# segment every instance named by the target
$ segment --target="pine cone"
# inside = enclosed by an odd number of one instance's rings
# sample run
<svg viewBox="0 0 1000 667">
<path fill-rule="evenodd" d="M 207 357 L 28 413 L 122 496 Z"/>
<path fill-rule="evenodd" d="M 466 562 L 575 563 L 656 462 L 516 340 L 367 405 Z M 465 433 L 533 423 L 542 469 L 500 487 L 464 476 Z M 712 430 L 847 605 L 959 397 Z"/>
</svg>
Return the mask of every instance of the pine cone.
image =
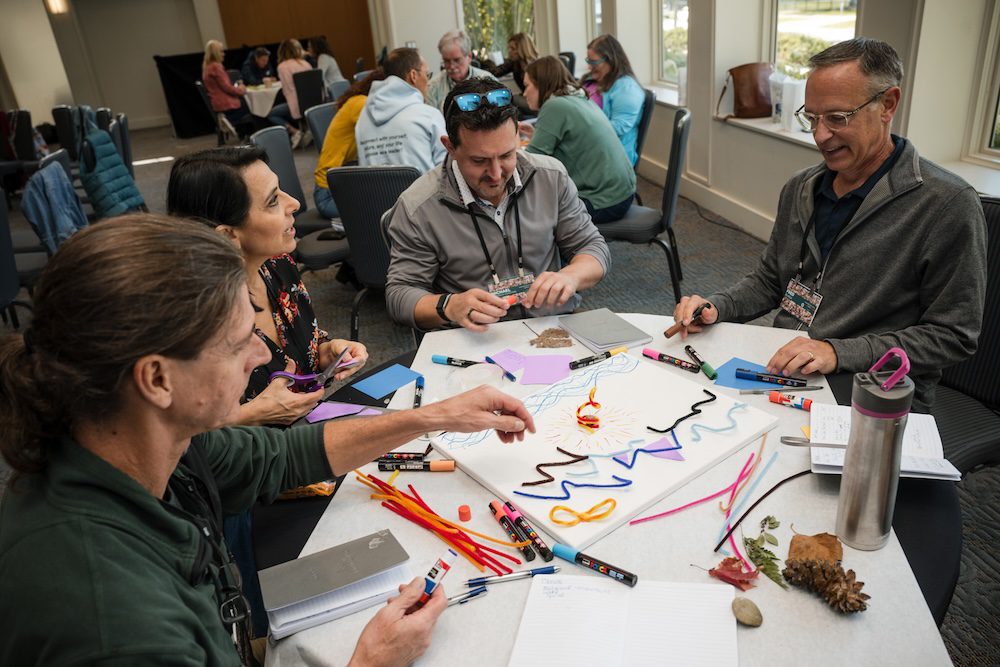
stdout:
<svg viewBox="0 0 1000 667">
<path fill-rule="evenodd" d="M 871 597 L 861 591 L 865 582 L 857 582 L 854 570 L 844 571 L 840 565 L 829 561 L 803 560 L 788 560 L 782 574 L 789 583 L 805 588 L 823 597 L 831 607 L 842 613 L 850 613 L 863 611 L 867 609 L 866 601 Z"/>
</svg>

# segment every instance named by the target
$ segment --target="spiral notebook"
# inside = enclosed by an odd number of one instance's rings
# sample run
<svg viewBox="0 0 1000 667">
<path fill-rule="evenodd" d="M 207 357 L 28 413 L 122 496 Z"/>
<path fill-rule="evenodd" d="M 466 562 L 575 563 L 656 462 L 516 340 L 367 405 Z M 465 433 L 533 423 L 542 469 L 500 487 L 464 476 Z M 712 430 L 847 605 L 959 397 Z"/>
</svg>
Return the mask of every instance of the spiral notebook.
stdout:
<svg viewBox="0 0 1000 667">
<path fill-rule="evenodd" d="M 408 583 L 412 578 L 408 555 L 389 530 L 384 530 L 325 550 L 262 570 L 258 573 L 264 605 L 273 639 L 280 639 L 299 631 L 345 616 L 380 603 L 398 591 L 398 585 Z"/>
<path fill-rule="evenodd" d="M 652 337 L 606 308 L 602 308 L 559 317 L 559 324 L 578 340 L 595 353 L 601 353 L 614 348 L 624 346 L 630 348 L 650 342 Z"/>
</svg>

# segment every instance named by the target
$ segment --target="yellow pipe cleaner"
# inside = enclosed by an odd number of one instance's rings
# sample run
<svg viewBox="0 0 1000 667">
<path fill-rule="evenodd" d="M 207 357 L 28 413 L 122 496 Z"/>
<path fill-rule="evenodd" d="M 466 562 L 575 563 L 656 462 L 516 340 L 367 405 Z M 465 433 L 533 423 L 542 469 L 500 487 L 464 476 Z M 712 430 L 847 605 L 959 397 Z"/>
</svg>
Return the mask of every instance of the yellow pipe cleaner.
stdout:
<svg viewBox="0 0 1000 667">
<path fill-rule="evenodd" d="M 560 525 L 569 526 L 573 526 L 583 522 L 587 522 L 599 520 L 607 517 L 615 510 L 617 502 L 612 498 L 608 498 L 582 513 L 576 511 L 571 508 L 560 505 L 554 506 L 550 511 L 549 517 L 552 522 Z M 559 511 L 573 515 L 573 519 L 560 519 L 556 516 Z M 598 510 L 607 505 L 610 507 L 602 511 L 598 512 Z"/>
</svg>

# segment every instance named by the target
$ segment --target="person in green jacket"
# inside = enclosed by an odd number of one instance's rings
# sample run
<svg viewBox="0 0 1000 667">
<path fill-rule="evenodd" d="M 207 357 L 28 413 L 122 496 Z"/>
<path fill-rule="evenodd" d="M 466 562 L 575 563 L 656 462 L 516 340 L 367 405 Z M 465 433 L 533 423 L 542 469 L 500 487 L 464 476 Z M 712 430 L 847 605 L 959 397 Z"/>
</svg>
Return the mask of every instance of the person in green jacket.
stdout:
<svg viewBox="0 0 1000 667">
<path fill-rule="evenodd" d="M 561 61 L 553 56 L 547 56 L 530 63 L 525 70 L 525 96 L 530 107 L 539 111 L 535 124 L 521 123 L 519 129 L 530 141 L 525 150 L 555 157 L 565 166 L 594 222 L 598 224 L 618 221 L 628 212 L 635 195 L 636 177 L 631 163 L 610 122 L 596 106 L 590 103 Z"/>
<path fill-rule="evenodd" d="M 340 475 L 427 431 L 496 429 L 509 442 L 535 427 L 521 402 L 486 387 L 420 409 L 344 423 L 330 422 L 281 431 L 257 427 L 224 428 L 236 420 L 250 371 L 271 355 L 253 329 L 254 319 L 242 258 L 234 245 L 207 226 L 189 220 L 146 214 L 120 217 L 78 232 L 51 258 L 36 287 L 34 318 L 23 334 L 0 337 L 0 453 L 15 472 L 0 509 L 0 665 L 104 664 L 217 665 L 256 664 L 246 641 L 247 606 L 221 533 L 221 515 L 247 509 L 257 498 L 269 502 L 283 489 Z M 416 578 L 370 620 L 359 639 L 351 664 L 407 665 L 424 652 L 446 600 L 439 590 L 421 610 L 405 614 L 424 588 Z"/>
</svg>

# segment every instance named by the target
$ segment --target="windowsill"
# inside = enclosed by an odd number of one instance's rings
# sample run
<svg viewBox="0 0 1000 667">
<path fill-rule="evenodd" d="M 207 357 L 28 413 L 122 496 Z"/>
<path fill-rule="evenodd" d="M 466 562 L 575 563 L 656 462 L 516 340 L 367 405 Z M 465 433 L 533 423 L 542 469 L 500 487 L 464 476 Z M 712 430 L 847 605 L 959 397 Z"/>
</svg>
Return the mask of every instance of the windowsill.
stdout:
<svg viewBox="0 0 1000 667">
<path fill-rule="evenodd" d="M 812 134 L 798 129 L 791 131 L 785 130 L 780 123 L 774 123 L 769 117 L 754 119 L 731 118 L 726 121 L 716 118 L 720 121 L 755 132 L 780 139 L 798 145 L 818 150 Z"/>
<path fill-rule="evenodd" d="M 993 196 L 1000 196 L 1000 169 L 968 161 L 939 162 L 939 166 L 956 174 L 965 180 L 979 192 L 985 194 Z"/>
<path fill-rule="evenodd" d="M 654 93 L 657 104 L 676 109 L 680 107 L 679 100 L 679 92 L 675 87 L 671 87 L 661 84 L 655 83 L 650 83 L 645 86 Z"/>
</svg>

